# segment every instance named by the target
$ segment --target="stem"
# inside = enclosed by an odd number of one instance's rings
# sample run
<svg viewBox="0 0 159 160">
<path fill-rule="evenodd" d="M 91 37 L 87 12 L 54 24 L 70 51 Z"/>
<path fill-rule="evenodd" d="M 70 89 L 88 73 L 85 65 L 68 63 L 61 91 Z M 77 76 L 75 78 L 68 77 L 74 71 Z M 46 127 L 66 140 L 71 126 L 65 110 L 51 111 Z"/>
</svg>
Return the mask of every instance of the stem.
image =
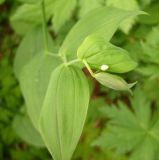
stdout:
<svg viewBox="0 0 159 160">
<path fill-rule="evenodd" d="M 56 53 L 48 52 L 47 50 L 46 54 L 47 52 L 47 55 L 54 57 L 61 57 Z"/>
<path fill-rule="evenodd" d="M 75 63 L 80 62 L 80 59 L 75 59 L 73 60 L 68 62 L 67 65 L 70 65 Z"/>
<path fill-rule="evenodd" d="M 45 47 L 45 51 L 48 51 L 48 38 L 47 25 L 46 15 L 45 4 L 45 0 L 43 0 L 41 4 L 42 8 L 42 14 L 43 18 L 42 22 L 43 26 L 44 40 Z"/>
<path fill-rule="evenodd" d="M 65 55 L 60 55 L 59 53 L 59 55 L 62 59 L 64 63 L 67 63 L 67 59 Z"/>
<path fill-rule="evenodd" d="M 86 60 L 84 60 L 82 61 L 90 73 L 93 78 L 94 76 L 94 74 L 92 70 Z"/>
</svg>

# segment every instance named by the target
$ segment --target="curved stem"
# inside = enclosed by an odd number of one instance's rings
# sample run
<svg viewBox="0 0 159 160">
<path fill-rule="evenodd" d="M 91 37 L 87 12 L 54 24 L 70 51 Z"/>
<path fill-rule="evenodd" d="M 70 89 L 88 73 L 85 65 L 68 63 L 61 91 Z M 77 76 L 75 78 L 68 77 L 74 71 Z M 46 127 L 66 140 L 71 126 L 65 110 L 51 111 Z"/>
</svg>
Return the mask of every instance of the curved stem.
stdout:
<svg viewBox="0 0 159 160">
<path fill-rule="evenodd" d="M 43 0 L 41 4 L 42 8 L 42 12 L 43 20 L 42 19 L 43 27 L 44 39 L 45 47 L 45 51 L 48 51 L 48 37 L 47 24 L 46 15 L 45 4 L 45 0 Z"/>
<path fill-rule="evenodd" d="M 75 59 L 73 60 L 68 62 L 67 65 L 69 65 L 82 61 L 79 59 Z"/>
<path fill-rule="evenodd" d="M 93 78 L 94 76 L 94 74 L 92 70 L 86 60 L 84 60 L 82 61 L 90 73 Z"/>
</svg>

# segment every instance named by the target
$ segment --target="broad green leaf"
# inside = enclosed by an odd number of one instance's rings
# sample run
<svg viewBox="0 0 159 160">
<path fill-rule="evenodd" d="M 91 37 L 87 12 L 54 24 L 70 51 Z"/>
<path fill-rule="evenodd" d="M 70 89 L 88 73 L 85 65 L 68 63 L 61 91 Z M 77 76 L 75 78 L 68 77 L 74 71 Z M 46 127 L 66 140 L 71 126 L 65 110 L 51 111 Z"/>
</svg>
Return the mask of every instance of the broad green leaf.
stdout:
<svg viewBox="0 0 159 160">
<path fill-rule="evenodd" d="M 41 3 L 37 3 L 39 4 L 24 4 L 18 7 L 16 11 L 11 17 L 10 19 L 12 27 L 14 28 L 16 32 L 20 34 L 24 34 L 28 32 L 28 31 L 32 29 L 36 26 L 40 24 L 42 24 L 43 17 L 42 14 L 42 8 Z M 45 0 L 46 16 L 46 17 L 48 21 L 53 14 L 54 6 L 54 0 Z"/>
<path fill-rule="evenodd" d="M 79 58 L 87 61 L 89 65 L 99 70 L 102 66 L 107 65 L 108 67 L 107 71 L 118 73 L 121 73 L 128 72 L 134 69 L 137 65 L 137 63 L 130 58 L 128 52 L 125 50 L 121 48 L 117 47 L 112 44 L 108 42 L 102 37 L 98 35 L 89 35 L 84 41 L 78 49 L 77 52 L 78 59 Z"/>
<path fill-rule="evenodd" d="M 131 111 L 127 105 L 121 102 L 116 106 L 109 106 L 103 107 L 102 112 L 106 114 L 104 115 L 111 120 L 107 123 L 107 129 L 104 130 L 102 134 L 99 138 L 94 144 L 95 146 L 95 144 L 99 146 L 103 149 L 114 149 L 119 153 L 131 153 L 129 159 L 132 160 L 142 160 L 140 159 L 149 160 L 156 160 L 158 155 L 159 149 L 159 118 L 158 113 L 159 115 L 158 109 L 156 110 L 154 114 L 152 114 L 151 105 L 151 103 L 145 93 L 144 93 L 138 88 L 137 88 L 134 93 L 135 97 L 131 98 L 131 103 L 132 109 Z"/>
<path fill-rule="evenodd" d="M 40 123 L 41 133 L 45 143 L 52 156 L 56 160 L 60 160 L 64 159 L 66 160 L 70 160 L 75 149 L 79 139 L 82 132 L 83 126 L 86 118 L 89 100 L 89 86 L 86 78 L 81 70 L 75 67 L 71 66 L 67 66 L 61 65 L 52 73 L 48 88 L 46 95 L 41 113 Z"/>
<path fill-rule="evenodd" d="M 90 11 L 96 8 L 101 7 L 102 7 L 103 4 L 102 3 L 100 0 L 80 0 L 79 3 L 80 6 L 79 15 L 80 18 L 84 16 Z"/>
<path fill-rule="evenodd" d="M 24 3 L 28 3 L 32 4 L 41 3 L 43 1 L 41 0 L 17 0 Z"/>
<path fill-rule="evenodd" d="M 100 73 L 96 73 L 94 76 L 95 79 L 100 83 L 105 86 L 112 89 L 116 90 L 125 91 L 129 91 L 131 94 L 131 92 L 130 88 L 134 86 L 136 83 L 137 82 L 129 84 L 122 78 L 118 76 L 103 72 L 98 72 Z"/>
<path fill-rule="evenodd" d="M 30 118 L 36 129 L 38 129 L 39 125 L 39 118 L 42 105 L 46 92 L 51 74 L 51 73 L 61 62 L 60 58 L 46 55 L 44 53 L 42 54 L 37 54 L 24 68 L 21 74 L 20 75 L 20 84 L 25 101 L 28 113 Z"/>
<path fill-rule="evenodd" d="M 14 72 L 17 78 L 18 78 L 23 68 L 35 55 L 44 51 L 44 38 L 42 26 L 38 26 L 33 29 L 33 30 L 26 34 L 19 46 L 17 50 L 14 62 Z M 48 35 L 48 39 L 50 50 L 52 49 L 53 43 L 51 39 L 50 35 Z"/>
<path fill-rule="evenodd" d="M 111 6 L 122 9 L 131 11 L 133 10 L 137 10 L 135 11 L 139 10 L 139 6 L 137 0 L 107 0 L 106 2 L 107 6 Z M 129 31 L 132 27 L 135 22 L 134 16 L 133 18 L 131 18 L 122 22 L 120 26 L 121 30 L 125 32 L 126 33 L 130 32 Z"/>
<path fill-rule="evenodd" d="M 44 147 L 44 144 L 42 139 L 39 133 L 34 127 L 28 116 L 25 114 L 19 114 L 15 116 L 13 123 L 13 127 L 18 136 L 28 143 L 35 146 L 40 147 Z"/>
<path fill-rule="evenodd" d="M 69 20 L 69 19 L 71 16 L 76 5 L 76 0 L 56 0 L 55 4 L 54 5 L 54 15 L 52 21 L 54 29 L 57 31 L 64 25 L 67 20 Z"/>
<path fill-rule="evenodd" d="M 143 12 L 137 11 L 126 11 L 124 10 L 107 7 L 101 7 L 96 9 L 95 9 L 90 12 L 79 21 L 73 28 L 69 33 L 65 39 L 61 47 L 59 52 L 63 55 L 67 55 L 72 58 L 76 56 L 77 49 L 83 41 L 87 36 L 93 33 L 97 33 L 104 37 L 108 42 L 112 37 L 115 32 L 119 26 L 122 21 L 124 20 L 142 13 Z"/>
</svg>

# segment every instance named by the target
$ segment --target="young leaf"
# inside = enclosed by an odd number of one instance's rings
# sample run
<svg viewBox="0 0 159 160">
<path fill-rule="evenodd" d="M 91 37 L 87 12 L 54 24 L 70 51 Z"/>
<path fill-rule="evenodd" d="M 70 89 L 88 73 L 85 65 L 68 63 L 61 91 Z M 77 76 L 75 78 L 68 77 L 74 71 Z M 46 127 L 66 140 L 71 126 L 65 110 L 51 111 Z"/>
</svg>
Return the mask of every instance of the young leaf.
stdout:
<svg viewBox="0 0 159 160">
<path fill-rule="evenodd" d="M 17 50 L 14 62 L 14 72 L 17 78 L 19 78 L 19 76 L 24 66 L 37 54 L 42 53 L 40 52 L 44 51 L 44 38 L 43 33 L 42 26 L 38 26 L 36 27 L 28 33 L 25 36 L 19 46 Z M 48 33 L 48 40 L 49 48 L 52 49 L 53 43 L 50 35 Z"/>
<path fill-rule="evenodd" d="M 35 146 L 39 147 L 43 147 L 45 146 L 41 137 L 39 133 L 34 127 L 28 116 L 27 117 L 26 113 L 24 114 L 20 114 L 15 116 L 13 123 L 13 128 L 19 137 L 21 138 L 28 143 Z"/>
<path fill-rule="evenodd" d="M 20 75 L 20 84 L 24 97 L 26 104 L 27 109 L 29 116 L 33 123 L 35 128 L 38 129 L 39 127 L 39 118 L 43 101 L 45 96 L 49 81 L 51 74 L 51 73 L 61 62 L 60 58 L 58 57 L 56 57 L 48 56 L 43 53 L 44 54 L 37 54 L 24 68 L 21 74 Z"/>
<path fill-rule="evenodd" d="M 137 0 L 128 0 L 130 1 L 126 0 L 107 0 L 106 3 L 108 6 L 112 6 L 118 8 L 131 11 L 134 10 L 136 11 L 139 10 L 139 6 Z M 135 21 L 134 17 L 129 19 L 121 23 L 120 27 L 122 30 L 123 31 L 126 33 L 130 32 L 129 31 L 132 27 Z"/>
<path fill-rule="evenodd" d="M 127 84 L 127 82 L 125 80 L 118 76 L 103 72 L 101 72 L 96 74 L 95 73 L 94 78 L 98 81 L 103 85 L 109 88 L 116 90 L 124 91 L 128 91 L 131 92 L 130 88 L 134 86 L 136 83 L 136 82 L 131 84 Z"/>
<path fill-rule="evenodd" d="M 108 123 L 108 127 L 105 131 L 104 129 L 102 136 L 93 144 L 100 146 L 104 149 L 115 149 L 119 153 L 131 153 L 130 158 L 130 160 L 142 160 L 140 159 L 149 160 L 153 160 L 157 159 L 159 148 L 159 121 L 158 114 L 159 114 L 158 110 L 156 111 L 154 116 L 152 118 L 151 107 L 150 102 L 146 95 L 141 90 L 137 89 L 134 93 L 135 96 L 131 101 L 133 112 L 123 103 L 122 102 L 118 103 L 118 107 L 114 106 L 108 107 L 103 108 L 102 110 L 110 120 Z"/>
<path fill-rule="evenodd" d="M 77 49 L 83 41 L 87 36 L 93 33 L 97 33 L 104 37 L 108 42 L 112 37 L 115 32 L 119 26 L 122 21 L 124 20 L 142 13 L 144 12 L 136 11 L 129 11 L 113 8 L 105 7 L 101 7 L 91 11 L 78 22 L 69 33 L 65 39 L 61 47 L 59 52 L 62 54 L 64 54 L 70 56 L 70 58 L 72 58 L 76 56 Z"/>
<path fill-rule="evenodd" d="M 58 31 L 63 24 L 64 26 L 64 24 L 70 17 L 76 5 L 76 0 L 56 0 L 55 4 L 54 5 L 54 15 L 52 20 L 53 26 L 56 31 Z"/>
<path fill-rule="evenodd" d="M 77 144 L 81 134 L 86 117 L 87 113 L 88 106 L 89 100 L 89 86 L 86 78 L 81 70 L 75 67 L 71 66 L 67 66 L 61 65 L 52 73 L 48 88 L 46 95 L 41 113 L 40 123 L 41 133 L 45 143 L 48 149 L 55 160 L 70 160 Z"/>
<path fill-rule="evenodd" d="M 77 51 L 77 55 L 80 59 L 85 60 L 87 61 L 90 66 L 95 68 L 98 69 L 105 65 L 107 66 L 107 71 L 118 73 L 123 73 L 128 72 L 134 69 L 137 65 L 137 63 L 130 58 L 128 52 L 125 50 L 121 48 L 117 47 L 106 41 L 105 40 L 104 38 L 98 35 L 91 35 L 87 37 L 78 49 Z"/>
</svg>

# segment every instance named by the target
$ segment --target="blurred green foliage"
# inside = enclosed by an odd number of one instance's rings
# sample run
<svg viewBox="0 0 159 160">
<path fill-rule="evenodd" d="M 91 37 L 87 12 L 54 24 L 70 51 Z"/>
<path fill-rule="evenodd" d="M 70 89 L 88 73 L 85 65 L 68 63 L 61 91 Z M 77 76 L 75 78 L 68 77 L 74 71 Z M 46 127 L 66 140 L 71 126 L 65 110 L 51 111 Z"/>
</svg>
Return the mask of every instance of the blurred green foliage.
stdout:
<svg viewBox="0 0 159 160">
<path fill-rule="evenodd" d="M 73 157 L 74 160 L 159 160 L 159 136 L 158 138 L 159 130 L 158 121 L 159 93 L 159 0 L 138 0 L 131 1 L 135 6 L 119 5 L 121 1 L 113 0 L 82 0 L 78 3 L 72 0 L 67 1 L 68 5 L 65 9 L 67 14 L 61 19 L 61 7 L 60 3 L 66 3 L 62 1 L 56 2 L 55 6 L 57 6 L 56 10 L 51 11 L 50 0 L 47 0 L 47 17 L 50 32 L 53 38 L 55 51 L 58 49 L 69 30 L 76 22 L 88 12 L 95 8 L 109 4 L 119 8 L 126 8 L 130 9 L 139 8 L 147 12 L 149 16 L 141 16 L 137 19 L 133 19 L 129 22 L 125 22 L 115 34 L 111 42 L 129 51 L 132 58 L 138 62 L 138 66 L 133 72 L 125 74 L 124 78 L 131 81 L 138 81 L 138 87 L 135 87 L 133 96 L 132 97 L 124 92 L 116 92 L 102 86 L 92 80 L 92 100 L 90 104 L 87 119 L 82 136 Z M 36 159 L 41 160 L 45 159 L 47 160 L 51 159 L 47 149 L 33 146 L 28 142 L 27 138 L 21 139 L 20 133 L 16 131 L 13 122 L 15 122 L 15 117 L 19 116 L 23 116 L 22 107 L 24 103 L 19 86 L 18 82 L 14 75 L 13 66 L 13 60 L 19 43 L 26 31 L 41 23 L 41 21 L 38 17 L 41 13 L 38 6 L 33 6 L 36 4 L 23 4 L 24 1 L 0 0 L 0 84 L 0 160 L 32 160 Z"/>
</svg>

